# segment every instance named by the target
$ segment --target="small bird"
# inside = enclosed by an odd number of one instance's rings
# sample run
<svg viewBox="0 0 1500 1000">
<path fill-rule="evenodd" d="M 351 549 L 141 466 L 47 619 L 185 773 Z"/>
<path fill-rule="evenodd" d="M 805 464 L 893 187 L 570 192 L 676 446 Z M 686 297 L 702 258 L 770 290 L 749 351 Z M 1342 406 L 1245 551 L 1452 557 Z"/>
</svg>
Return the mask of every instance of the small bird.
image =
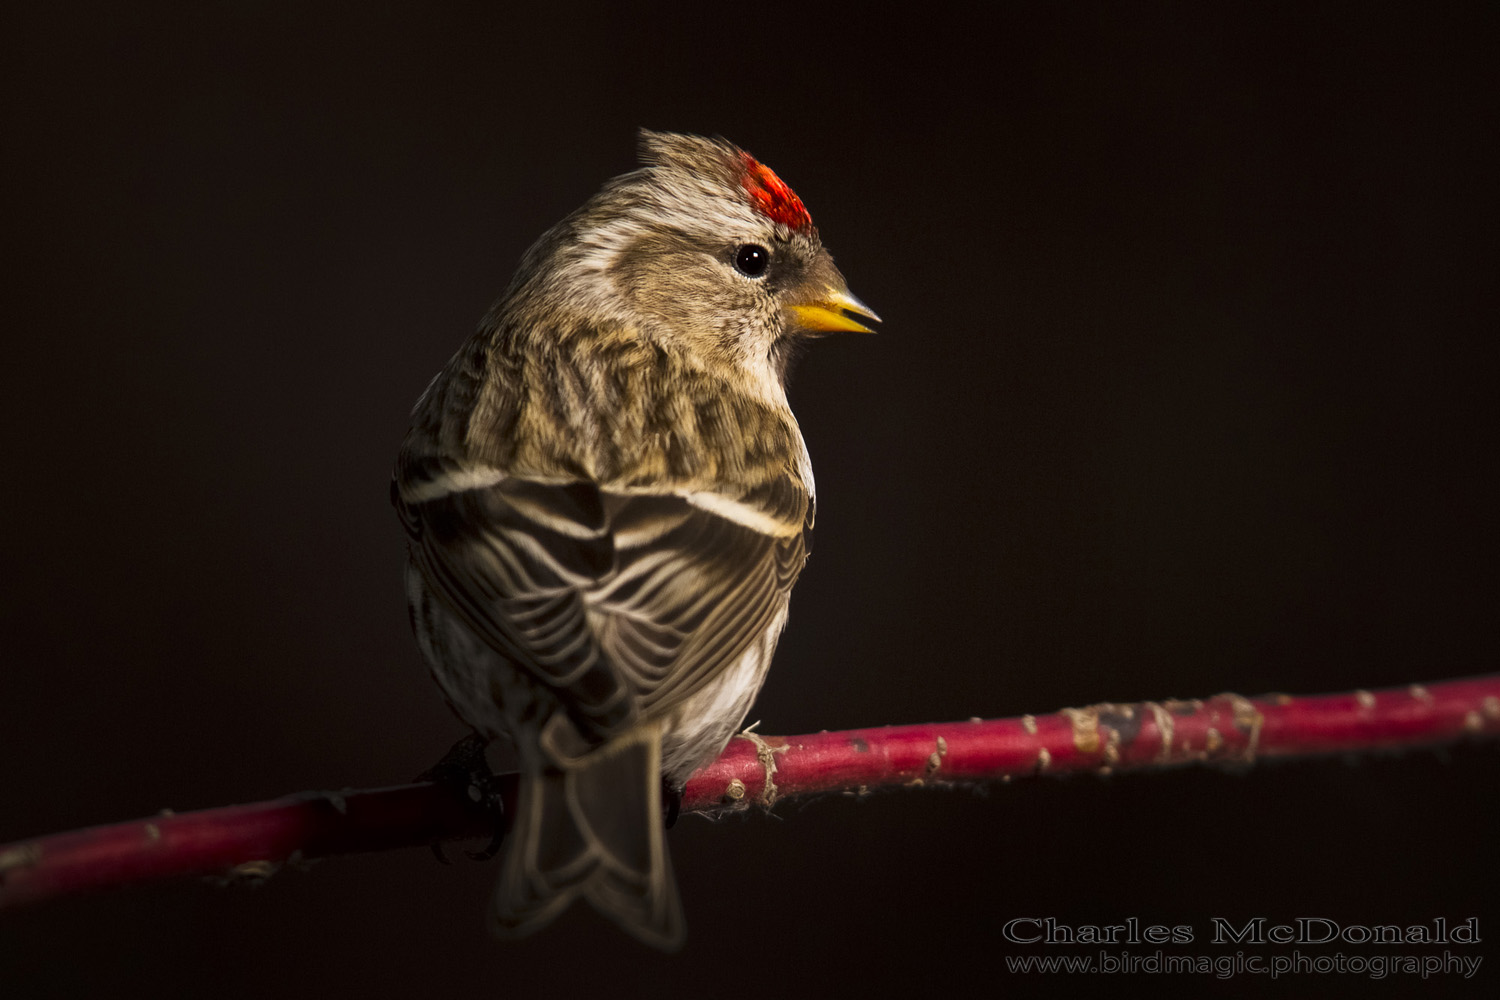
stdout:
<svg viewBox="0 0 1500 1000">
<path fill-rule="evenodd" d="M 808 453 L 784 392 L 787 366 L 802 339 L 837 331 L 870 331 L 849 313 L 879 321 L 846 287 L 801 200 L 769 168 L 724 139 L 641 131 L 641 168 L 613 179 L 529 249 L 509 287 L 418 400 L 398 460 L 391 494 L 408 534 L 407 590 L 412 624 L 424 660 L 451 707 L 483 740 L 509 738 L 522 770 L 508 848 L 491 908 L 491 929 L 504 938 L 542 928 L 580 895 L 643 942 L 668 950 L 681 946 L 685 924 L 665 848 L 662 795 L 678 794 L 692 771 L 721 751 L 746 718 L 786 621 L 790 591 L 808 555 L 814 518 L 814 483 Z"/>
</svg>

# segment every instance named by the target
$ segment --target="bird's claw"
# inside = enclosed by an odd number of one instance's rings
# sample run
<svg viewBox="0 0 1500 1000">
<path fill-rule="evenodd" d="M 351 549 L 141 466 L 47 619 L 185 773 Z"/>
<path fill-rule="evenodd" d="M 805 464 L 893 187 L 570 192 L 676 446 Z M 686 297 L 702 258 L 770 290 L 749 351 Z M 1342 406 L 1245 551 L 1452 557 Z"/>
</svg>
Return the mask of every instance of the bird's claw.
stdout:
<svg viewBox="0 0 1500 1000">
<path fill-rule="evenodd" d="M 680 814 L 683 797 L 683 789 L 675 786 L 664 778 L 662 794 L 665 828 L 670 829 L 674 826 Z"/>
<path fill-rule="evenodd" d="M 466 856 L 477 861 L 485 861 L 494 857 L 504 840 L 506 829 L 506 811 L 496 778 L 489 766 L 484 752 L 489 741 L 475 732 L 459 741 L 432 767 L 417 776 L 416 781 L 428 781 L 446 788 L 464 803 L 465 807 L 490 818 L 493 832 L 491 841 L 481 851 L 464 851 Z M 451 864 L 440 842 L 432 842 L 431 848 L 435 858 L 442 864 Z"/>
</svg>

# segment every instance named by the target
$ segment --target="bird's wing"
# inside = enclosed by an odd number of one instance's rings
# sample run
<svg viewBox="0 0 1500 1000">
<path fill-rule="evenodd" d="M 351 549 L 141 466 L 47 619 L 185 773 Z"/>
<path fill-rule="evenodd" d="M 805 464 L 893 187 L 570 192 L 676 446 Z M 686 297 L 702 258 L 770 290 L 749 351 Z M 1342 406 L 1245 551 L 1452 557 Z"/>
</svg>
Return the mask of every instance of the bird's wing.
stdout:
<svg viewBox="0 0 1500 1000">
<path fill-rule="evenodd" d="M 806 558 L 809 497 L 791 474 L 733 499 L 717 493 L 648 494 L 610 491 L 586 482 L 543 483 L 480 471 L 438 470 L 434 475 L 408 468 L 392 491 L 409 533 L 411 556 L 429 584 L 477 635 L 553 689 L 583 730 L 602 737 L 628 726 L 646 712 L 655 717 L 694 693 L 731 663 L 773 622 Z"/>
</svg>

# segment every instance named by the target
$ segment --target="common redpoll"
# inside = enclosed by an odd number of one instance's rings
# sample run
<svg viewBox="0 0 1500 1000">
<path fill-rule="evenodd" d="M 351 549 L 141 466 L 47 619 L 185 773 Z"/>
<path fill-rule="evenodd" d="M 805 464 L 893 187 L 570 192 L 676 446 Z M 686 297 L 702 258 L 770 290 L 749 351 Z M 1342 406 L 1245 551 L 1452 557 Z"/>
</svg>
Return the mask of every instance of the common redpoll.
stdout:
<svg viewBox="0 0 1500 1000">
<path fill-rule="evenodd" d="M 783 390 L 787 364 L 798 340 L 831 331 L 868 331 L 845 311 L 878 319 L 848 291 L 800 200 L 771 170 L 725 140 L 642 131 L 643 168 L 616 178 L 529 249 L 508 289 L 420 398 L 398 460 L 393 496 L 409 535 L 408 594 L 413 628 L 427 665 L 454 711 L 483 738 L 509 737 L 523 769 L 509 845 L 491 912 L 496 933 L 514 937 L 540 928 L 581 895 L 641 940 L 666 949 L 680 946 L 685 927 L 663 840 L 662 783 L 679 790 L 694 769 L 725 747 L 760 689 L 786 618 L 790 591 L 807 557 L 814 514 L 814 484 L 807 451 Z"/>
</svg>

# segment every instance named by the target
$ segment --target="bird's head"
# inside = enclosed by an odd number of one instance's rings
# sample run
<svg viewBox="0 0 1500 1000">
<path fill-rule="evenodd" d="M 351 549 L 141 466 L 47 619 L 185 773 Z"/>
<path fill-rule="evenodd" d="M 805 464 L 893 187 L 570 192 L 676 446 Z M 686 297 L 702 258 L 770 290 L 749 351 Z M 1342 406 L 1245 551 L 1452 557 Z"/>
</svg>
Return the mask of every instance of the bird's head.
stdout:
<svg viewBox="0 0 1500 1000">
<path fill-rule="evenodd" d="M 878 321 L 874 313 L 850 293 L 801 200 L 771 169 L 723 139 L 642 130 L 639 138 L 643 168 L 616 178 L 532 249 L 511 293 L 545 298 L 549 307 L 576 314 L 582 320 L 636 331 L 639 335 L 712 362 L 761 367 L 769 360 L 779 376 L 788 345 L 801 338 L 840 331 L 870 332 L 856 316 Z"/>
</svg>

